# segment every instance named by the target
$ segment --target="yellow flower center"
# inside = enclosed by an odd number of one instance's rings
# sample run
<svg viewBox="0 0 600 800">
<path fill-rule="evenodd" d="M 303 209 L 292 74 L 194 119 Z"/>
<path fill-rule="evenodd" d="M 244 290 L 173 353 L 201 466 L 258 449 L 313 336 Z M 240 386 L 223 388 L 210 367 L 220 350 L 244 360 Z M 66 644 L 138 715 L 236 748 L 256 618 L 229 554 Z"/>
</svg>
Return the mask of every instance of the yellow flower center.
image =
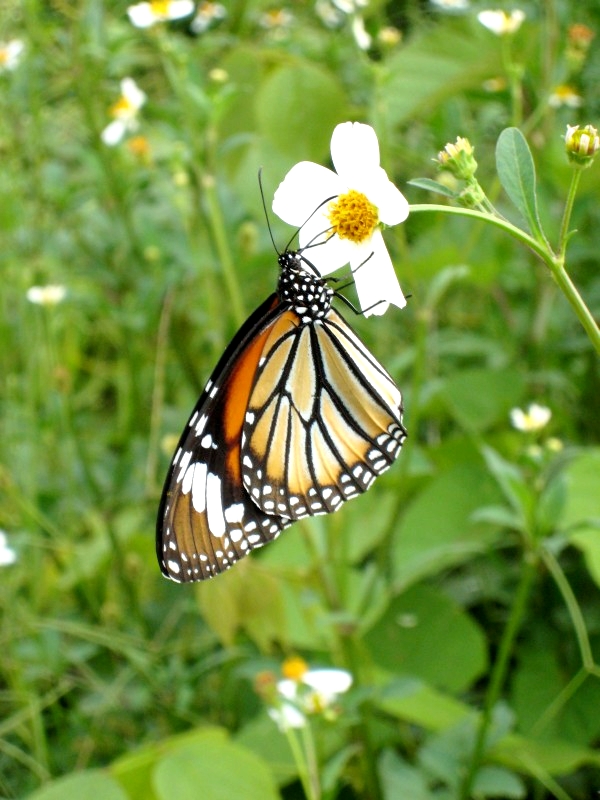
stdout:
<svg viewBox="0 0 600 800">
<path fill-rule="evenodd" d="M 301 657 L 291 657 L 284 660 L 282 667 L 282 673 L 285 678 L 299 682 L 308 670 L 308 665 Z"/>
<path fill-rule="evenodd" d="M 110 115 L 117 118 L 123 118 L 131 115 L 136 111 L 133 105 L 125 96 L 121 96 L 110 108 Z"/>
<path fill-rule="evenodd" d="M 172 0 L 150 0 L 150 4 L 152 13 L 157 16 L 167 16 L 168 14 L 170 5 Z"/>
<path fill-rule="evenodd" d="M 0 47 L 0 66 L 1 66 L 7 63 L 9 58 L 8 50 L 9 49 Z"/>
<path fill-rule="evenodd" d="M 345 194 L 340 195 L 328 205 L 327 215 L 331 223 L 333 233 L 338 235 L 339 239 L 348 239 L 357 244 L 369 239 L 379 222 L 378 209 L 369 201 L 365 195 L 355 190 L 351 190 Z"/>
</svg>

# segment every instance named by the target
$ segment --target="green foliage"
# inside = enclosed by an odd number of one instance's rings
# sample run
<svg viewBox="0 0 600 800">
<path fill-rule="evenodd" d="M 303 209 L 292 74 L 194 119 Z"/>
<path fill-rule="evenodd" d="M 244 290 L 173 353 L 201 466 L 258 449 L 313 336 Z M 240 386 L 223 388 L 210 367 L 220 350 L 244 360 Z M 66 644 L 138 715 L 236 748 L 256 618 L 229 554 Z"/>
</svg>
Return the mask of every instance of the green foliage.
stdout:
<svg viewBox="0 0 600 800">
<path fill-rule="evenodd" d="M 0 796 L 10 798 L 277 798 L 464 800 L 483 797 L 588 800 L 600 786 L 599 720 L 600 454 L 598 335 L 592 319 L 600 315 L 597 164 L 582 172 L 567 165 L 562 138 L 567 124 L 596 122 L 600 36 L 585 45 L 573 39 L 573 22 L 600 30 L 600 12 L 569 2 L 527 5 L 528 18 L 514 35 L 499 38 L 477 22 L 475 10 L 452 15 L 418 2 L 374 3 L 325 23 L 311 2 L 287 3 L 293 19 L 279 26 L 263 16 L 272 6 L 260 0 L 226 3 L 226 16 L 192 35 L 188 18 L 137 30 L 115 0 L 74 3 L 6 0 L 0 6 L 2 38 L 25 42 L 15 69 L 0 69 L 0 265 L 0 493 L 0 561 L 13 551 L 16 563 L 0 563 Z M 266 205 L 288 169 L 302 159 L 327 164 L 332 128 L 349 118 L 371 123 L 379 136 L 382 165 L 412 203 L 409 219 L 383 233 L 401 283 L 411 297 L 405 310 L 350 322 L 402 388 L 409 436 L 398 462 L 366 493 L 335 514 L 294 524 L 279 540 L 213 581 L 196 587 L 171 585 L 158 574 L 153 541 L 156 509 L 169 457 L 188 412 L 230 337 L 244 318 L 276 285 L 276 258 L 264 218 L 256 174 L 262 166 Z M 314 667 L 337 666 L 352 672 L 353 687 L 313 715 L 305 729 L 282 732 L 268 714 L 284 659 L 296 653 Z M 133 127 L 112 147 L 100 138 L 128 75 L 148 96 Z M 476 180 L 466 186 L 432 162 L 458 136 L 469 137 L 479 166 Z M 549 425 L 524 432 L 511 426 L 510 411 L 532 401 L 552 409 Z M 40 305 L 26 299 L 31 286 L 64 285 L 64 300 Z M 579 109 L 549 104 L 557 83 L 570 84 L 582 98 Z M 273 217 L 274 238 L 281 250 L 294 231 Z M 353 37 L 362 18 L 373 43 L 365 52 Z"/>
</svg>

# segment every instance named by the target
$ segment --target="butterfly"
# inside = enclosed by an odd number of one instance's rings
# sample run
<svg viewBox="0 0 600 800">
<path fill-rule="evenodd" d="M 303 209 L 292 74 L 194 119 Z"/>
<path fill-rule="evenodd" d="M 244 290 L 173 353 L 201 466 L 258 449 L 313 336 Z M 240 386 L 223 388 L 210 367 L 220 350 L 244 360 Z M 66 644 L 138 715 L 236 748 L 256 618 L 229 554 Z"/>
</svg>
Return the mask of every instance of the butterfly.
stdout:
<svg viewBox="0 0 600 800">
<path fill-rule="evenodd" d="M 158 512 L 156 548 L 162 574 L 180 583 L 212 578 L 255 549 L 276 538 L 282 530 L 303 517 L 334 512 L 347 500 L 364 492 L 396 459 L 407 434 L 402 423 L 403 404 L 399 388 L 332 305 L 334 291 L 301 251 L 286 250 L 278 256 L 279 276 L 277 291 L 253 312 L 228 345 L 197 403 L 181 437 L 168 472 Z"/>
</svg>

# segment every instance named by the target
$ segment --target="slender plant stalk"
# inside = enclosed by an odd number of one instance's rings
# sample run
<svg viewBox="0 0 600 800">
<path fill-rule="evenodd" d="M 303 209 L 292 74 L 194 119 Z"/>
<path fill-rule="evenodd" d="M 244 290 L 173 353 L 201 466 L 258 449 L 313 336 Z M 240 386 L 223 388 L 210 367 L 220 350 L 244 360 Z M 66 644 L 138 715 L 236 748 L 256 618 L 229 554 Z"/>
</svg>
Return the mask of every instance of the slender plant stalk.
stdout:
<svg viewBox="0 0 600 800">
<path fill-rule="evenodd" d="M 492 722 L 493 710 L 498 700 L 505 681 L 513 648 L 520 626 L 525 614 L 529 595 L 536 574 L 537 562 L 532 553 L 526 552 L 521 573 L 521 577 L 507 623 L 501 639 L 498 655 L 493 667 L 489 685 L 487 690 L 470 764 L 459 794 L 459 800 L 467 800 L 471 798 L 474 781 L 481 764 L 486 744 L 486 738 Z"/>
<path fill-rule="evenodd" d="M 521 229 L 506 220 L 476 210 L 433 204 L 417 204 L 409 206 L 412 213 L 436 211 L 479 219 L 500 228 L 529 247 L 546 264 L 560 289 L 570 304 L 596 351 L 600 354 L 600 329 L 575 286 L 571 280 L 564 266 L 564 253 L 568 239 L 567 231 L 578 179 L 573 179 L 561 225 L 560 243 L 561 247 L 558 257 L 541 242 L 537 240 Z"/>
</svg>

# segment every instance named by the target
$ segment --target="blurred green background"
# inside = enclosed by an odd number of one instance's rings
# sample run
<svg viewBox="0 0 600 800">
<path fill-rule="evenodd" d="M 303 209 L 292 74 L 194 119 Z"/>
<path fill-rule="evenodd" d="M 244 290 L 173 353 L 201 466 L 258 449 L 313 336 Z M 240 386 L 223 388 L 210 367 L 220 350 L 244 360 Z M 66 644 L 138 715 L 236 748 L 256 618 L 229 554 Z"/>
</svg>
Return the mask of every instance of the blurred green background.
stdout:
<svg viewBox="0 0 600 800">
<path fill-rule="evenodd" d="M 526 19 L 514 34 L 496 35 L 478 22 L 479 3 L 394 2 L 197 3 L 200 22 L 192 30 L 193 15 L 141 29 L 129 22 L 126 3 L 111 0 L 3 0 L 0 9 L 0 188 L 1 340 L 0 527 L 5 533 L 0 569 L 0 796 L 8 798 L 291 798 L 305 796 L 290 749 L 254 688 L 259 675 L 279 676 L 283 659 L 298 653 L 313 667 L 333 665 L 350 670 L 354 682 L 334 720 L 311 719 L 320 784 L 314 797 L 443 800 L 471 797 L 589 799 L 600 789 L 600 602 L 600 434 L 598 358 L 578 321 L 535 255 L 490 226 L 439 212 L 417 213 L 384 234 L 409 305 L 379 318 L 348 319 L 403 389 L 409 438 L 396 465 L 368 492 L 331 517 L 299 522 L 268 547 L 208 584 L 180 587 L 161 578 L 154 554 L 155 513 L 173 445 L 217 359 L 243 319 L 274 289 L 278 272 L 257 186 L 261 166 L 267 203 L 288 169 L 305 158 L 328 165 L 330 133 L 339 121 L 362 120 L 377 129 L 384 168 L 413 204 L 445 202 L 407 181 L 440 177 L 433 160 L 446 143 L 466 135 L 475 147 L 480 182 L 501 213 L 524 225 L 501 191 L 494 165 L 494 144 L 505 126 L 521 126 L 536 160 L 541 218 L 555 242 L 572 173 L 562 142 L 566 125 L 600 120 L 600 9 L 566 0 L 523 3 Z M 567 269 L 592 311 L 600 311 L 598 165 L 583 173 L 573 215 Z M 147 98 L 116 144 L 102 142 L 126 77 L 132 77 Z M 511 426 L 510 410 L 533 402 L 553 412 L 547 427 L 526 433 Z M 282 249 L 294 232 L 273 216 L 274 236 Z M 64 287 L 64 298 L 34 290 L 50 285 Z"/>
</svg>

